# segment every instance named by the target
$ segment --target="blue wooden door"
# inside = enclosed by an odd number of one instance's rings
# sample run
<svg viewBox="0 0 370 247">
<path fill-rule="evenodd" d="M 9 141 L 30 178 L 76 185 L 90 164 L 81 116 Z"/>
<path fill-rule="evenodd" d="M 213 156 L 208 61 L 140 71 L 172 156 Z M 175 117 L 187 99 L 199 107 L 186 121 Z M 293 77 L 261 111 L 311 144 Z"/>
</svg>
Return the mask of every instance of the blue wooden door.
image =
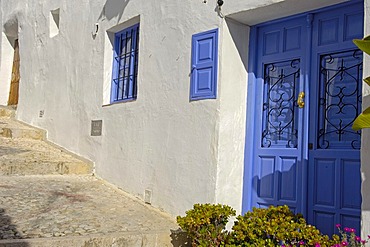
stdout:
<svg viewBox="0 0 370 247">
<path fill-rule="evenodd" d="M 304 68 L 308 65 L 305 56 L 308 37 L 306 29 L 306 17 L 298 17 L 286 21 L 269 24 L 259 27 L 257 33 L 257 52 L 258 60 L 256 68 L 256 91 L 259 96 L 255 97 L 256 117 L 256 126 L 259 131 L 256 133 L 255 140 L 252 181 L 253 187 L 252 206 L 267 207 L 271 205 L 288 205 L 293 211 L 301 212 L 304 206 L 301 200 L 303 189 L 303 162 L 302 158 L 304 131 L 303 125 L 306 108 L 300 108 L 297 104 L 297 99 L 300 93 L 304 91 L 305 83 Z"/>
<path fill-rule="evenodd" d="M 252 88 L 254 96 L 248 107 L 254 111 L 253 124 L 254 131 L 249 131 L 249 137 L 253 140 L 251 161 L 253 165 L 250 171 L 251 185 L 245 185 L 245 190 L 252 191 L 249 203 L 247 198 L 246 205 L 261 207 L 272 205 L 288 205 L 293 211 L 303 213 L 307 220 L 325 233 L 332 234 L 337 223 L 359 229 L 361 205 L 360 183 L 360 133 L 352 130 L 351 126 L 355 117 L 361 110 L 361 91 L 362 55 L 352 43 L 352 39 L 362 37 L 363 21 L 363 11 L 362 2 L 354 1 L 346 4 L 263 24 L 252 28 L 251 39 L 251 47 L 255 52 L 251 56 L 251 68 L 254 72 L 254 82 Z"/>
<path fill-rule="evenodd" d="M 335 230 L 335 223 L 360 230 L 361 196 L 360 153 L 361 139 L 360 132 L 353 131 L 351 127 L 354 120 L 361 111 L 362 54 L 353 44 L 352 40 L 363 36 L 363 2 L 358 3 L 316 14 L 313 21 L 312 52 L 312 65 L 311 88 L 309 154 L 308 220 L 320 229 L 325 229 L 325 233 L 332 234 Z"/>
</svg>

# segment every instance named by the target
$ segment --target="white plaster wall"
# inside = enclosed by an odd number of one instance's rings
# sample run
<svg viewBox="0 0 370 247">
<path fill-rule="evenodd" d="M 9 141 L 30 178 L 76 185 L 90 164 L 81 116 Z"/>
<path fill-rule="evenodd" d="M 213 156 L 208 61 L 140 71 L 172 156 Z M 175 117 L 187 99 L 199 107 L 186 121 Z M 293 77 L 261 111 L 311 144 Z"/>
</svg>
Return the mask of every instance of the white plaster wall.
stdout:
<svg viewBox="0 0 370 247">
<path fill-rule="evenodd" d="M 218 148 L 219 146 L 218 158 L 216 192 L 216 199 L 217 203 L 228 204 L 237 210 L 238 214 L 241 214 L 243 179 L 244 153 L 246 106 L 248 55 L 249 31 L 249 27 L 243 24 L 227 18 L 223 23 L 223 29 L 221 46 L 220 67 L 220 79 L 219 96 L 220 100 L 219 139 Z"/>
<path fill-rule="evenodd" d="M 254 25 L 263 22 L 296 14 L 301 13 L 339 3 L 349 1 L 347 0 L 312 0 L 308 1 L 296 0 L 266 0 L 262 1 L 256 0 L 249 0 L 247 4 L 245 1 L 233 1 L 227 2 L 223 8 L 223 13 L 231 18 L 235 19 L 243 23 L 250 25 Z"/>
<path fill-rule="evenodd" d="M 364 239 L 370 234 L 370 178 L 370 151 L 370 129 L 362 130 L 361 162 L 362 186 L 362 227 L 361 232 Z M 365 8 L 365 29 L 364 31 L 365 35 L 370 35 L 370 0 L 364 0 Z M 370 102 L 369 87 L 364 83 L 363 89 L 363 93 L 364 97 L 363 100 L 363 110 L 370 106 Z M 370 75 L 370 58 L 367 54 L 364 57 L 363 77 L 365 78 Z"/>
<path fill-rule="evenodd" d="M 22 85 L 20 89 L 20 100 L 18 108 L 18 118 L 31 124 L 47 129 L 50 140 L 90 159 L 95 162 L 97 175 L 117 185 L 130 193 L 143 197 L 144 189 L 151 189 L 153 193 L 152 202 L 154 206 L 162 208 L 175 215 L 183 213 L 197 202 L 215 202 L 215 192 L 217 169 L 219 100 L 207 100 L 189 103 L 189 85 L 191 34 L 219 27 L 222 20 L 214 11 L 214 5 L 190 1 L 165 1 L 155 4 L 149 1 L 123 1 L 119 0 L 95 1 L 39 1 L 26 1 L 22 7 L 23 15 L 28 18 L 20 20 L 21 68 Z M 110 80 L 111 58 L 108 66 L 105 60 L 105 53 L 112 53 L 104 31 L 140 15 L 140 35 L 138 99 L 132 102 L 104 106 L 104 82 Z M 60 8 L 59 34 L 51 38 L 49 34 L 50 11 Z M 103 135 L 99 137 L 90 137 L 90 122 L 96 119 L 103 119 Z M 100 29 L 95 38 L 91 33 L 95 22 L 99 23 Z M 3 13 L 7 13 L 13 6 L 3 4 Z M 44 110 L 44 117 L 39 117 L 39 110 Z M 4 15 L 2 20 L 6 20 L 10 16 Z"/>
<path fill-rule="evenodd" d="M 218 101 L 214 100 L 194 102 L 189 102 L 189 79 L 191 34 L 217 27 L 220 20 L 210 7 L 202 3 L 192 5 L 186 2 L 163 1 L 159 4 L 146 3 L 130 1 L 127 6 L 121 21 L 114 20 L 109 23 L 102 23 L 104 29 L 109 29 L 117 23 L 124 22 L 140 14 L 139 74 L 138 79 L 138 99 L 134 102 L 104 106 L 102 112 L 105 134 L 115 140 L 103 139 L 101 162 L 96 162 L 98 175 L 119 185 L 126 190 L 141 197 L 145 189 L 150 189 L 153 193 L 152 204 L 174 214 L 182 214 L 196 202 L 215 202 L 215 196 L 217 137 Z M 110 160 L 109 166 L 106 165 L 106 160 Z M 192 14 L 199 12 L 199 16 Z M 107 119 L 118 119 L 113 121 Z"/>
<path fill-rule="evenodd" d="M 241 211 L 245 128 L 247 71 L 248 27 L 242 24 L 220 18 L 215 11 L 216 1 L 190 0 L 179 1 L 115 0 L 78 1 L 58 0 L 25 0 L 21 1 L 1 1 L 2 23 L 8 21 L 14 9 L 18 9 L 21 70 L 20 96 L 17 117 L 26 122 L 48 130 L 48 137 L 52 141 L 95 162 L 97 176 L 101 177 L 129 192 L 142 198 L 146 188 L 153 191 L 152 204 L 174 215 L 183 214 L 195 203 L 210 202 L 226 203 Z M 107 31 L 140 21 L 138 96 L 136 101 L 109 105 L 112 53 L 112 46 Z M 220 27 L 218 99 L 189 102 L 191 35 L 196 33 Z M 268 5 L 285 1 L 258 0 L 225 1 L 222 11 L 225 15 L 237 14 L 232 18 L 250 24 L 277 17 L 286 10 L 267 11 Z M 325 1 L 286 0 L 291 14 L 337 1 Z M 59 34 L 50 37 L 50 11 L 60 8 Z M 103 120 L 103 134 L 99 137 L 90 137 L 91 120 Z M 99 30 L 96 36 L 92 35 L 95 22 L 99 24 Z M 1 57 L 0 77 L 5 57 Z M 39 117 L 40 109 L 44 111 L 44 117 Z"/>
</svg>

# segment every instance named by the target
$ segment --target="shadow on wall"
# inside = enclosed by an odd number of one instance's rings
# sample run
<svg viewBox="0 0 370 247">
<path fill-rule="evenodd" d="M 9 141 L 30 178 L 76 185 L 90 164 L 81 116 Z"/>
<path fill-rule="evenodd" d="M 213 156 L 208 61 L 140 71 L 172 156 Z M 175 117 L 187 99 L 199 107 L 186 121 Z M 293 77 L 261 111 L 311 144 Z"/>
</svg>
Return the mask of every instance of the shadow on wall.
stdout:
<svg viewBox="0 0 370 247">
<path fill-rule="evenodd" d="M 259 203 L 261 207 L 267 208 L 271 204 L 275 204 L 276 194 L 276 189 L 278 189 L 279 196 L 278 197 L 285 200 L 285 202 L 293 212 L 298 213 L 296 208 L 294 206 L 297 199 L 297 194 L 299 190 L 296 186 L 296 182 L 298 173 L 296 164 L 292 164 L 289 168 L 283 171 L 276 171 L 267 173 L 262 176 L 254 176 L 252 180 L 252 186 L 255 194 L 260 196 Z M 280 188 L 275 188 L 278 183 Z M 291 203 L 288 202 L 291 201 Z"/>
<path fill-rule="evenodd" d="M 98 20 L 102 20 L 106 19 L 110 20 L 113 18 L 118 17 L 118 21 L 121 18 L 127 5 L 129 1 L 130 0 L 106 0 L 106 1 L 102 10 L 102 11 L 99 16 Z"/>
<path fill-rule="evenodd" d="M 248 71 L 248 55 L 249 47 L 248 43 L 249 37 L 249 27 L 246 25 L 241 24 L 227 18 L 225 19 L 226 23 L 231 36 L 235 46 L 237 50 L 241 61 L 244 67 L 245 71 Z"/>
<path fill-rule="evenodd" d="M 16 225 L 12 224 L 12 221 L 10 216 L 6 215 L 5 209 L 0 208 L 0 246 L 7 246 L 6 242 L 5 244 L 1 243 L 2 241 L 7 240 L 18 239 L 22 239 L 22 234 L 17 230 Z M 25 241 L 18 241 L 16 245 L 18 247 L 27 247 L 30 245 Z"/>
<path fill-rule="evenodd" d="M 14 47 L 15 43 L 15 40 L 18 39 L 18 26 L 19 26 L 18 22 L 18 18 L 17 16 L 21 14 L 16 13 L 14 14 L 12 14 L 4 24 L 3 27 L 4 32 L 6 36 L 6 37 L 13 48 L 16 48 Z"/>
<path fill-rule="evenodd" d="M 353 188 L 352 193 L 344 193 L 340 195 L 336 194 L 331 197 L 332 193 L 337 193 L 338 190 L 333 191 L 329 188 L 335 188 L 330 184 L 330 180 L 332 169 L 324 166 L 319 170 L 321 174 L 315 178 L 308 178 L 308 190 L 314 187 L 318 190 L 310 192 L 315 194 L 315 198 L 312 202 L 316 207 L 308 206 L 309 198 L 302 198 L 303 202 L 307 204 L 307 210 L 312 210 L 312 214 L 318 213 L 313 222 L 307 222 L 315 225 L 322 232 L 330 236 L 335 233 L 338 234 L 335 224 L 339 223 L 350 228 L 360 229 L 360 220 L 358 219 L 351 221 L 345 221 L 345 210 L 351 205 L 353 209 L 357 209 L 362 204 L 358 200 L 359 196 L 361 199 L 360 186 Z M 301 212 L 296 207 L 296 202 L 300 203 L 301 196 L 299 190 L 301 189 L 297 182 L 301 180 L 299 175 L 300 171 L 297 168 L 297 164 L 293 164 L 282 171 L 267 172 L 261 176 L 254 176 L 252 180 L 252 186 L 254 195 L 259 197 L 257 204 L 262 208 L 266 208 L 270 205 L 278 206 L 285 204 L 295 213 L 303 213 L 305 216 L 305 212 Z M 350 202 L 354 204 L 347 205 L 346 209 L 343 205 L 343 210 L 338 210 L 337 207 L 342 205 L 343 202 Z M 333 222 L 329 219 L 336 211 L 341 219 L 335 217 Z M 336 199 L 337 195 L 341 197 L 341 205 L 337 204 Z M 319 201 L 324 199 L 334 201 Z M 347 216 L 349 219 L 356 216 Z M 338 222 L 334 220 L 339 220 Z"/>
</svg>

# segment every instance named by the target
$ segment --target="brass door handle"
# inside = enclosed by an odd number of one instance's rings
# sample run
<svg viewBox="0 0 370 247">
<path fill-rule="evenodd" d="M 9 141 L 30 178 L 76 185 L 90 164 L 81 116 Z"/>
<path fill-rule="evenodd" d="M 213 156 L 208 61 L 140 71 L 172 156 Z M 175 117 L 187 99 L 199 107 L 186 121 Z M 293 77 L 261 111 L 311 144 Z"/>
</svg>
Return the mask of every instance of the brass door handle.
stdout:
<svg viewBox="0 0 370 247">
<path fill-rule="evenodd" d="M 297 101 L 297 104 L 299 108 L 303 108 L 305 104 L 304 100 L 305 94 L 303 91 L 299 93 Z"/>
</svg>

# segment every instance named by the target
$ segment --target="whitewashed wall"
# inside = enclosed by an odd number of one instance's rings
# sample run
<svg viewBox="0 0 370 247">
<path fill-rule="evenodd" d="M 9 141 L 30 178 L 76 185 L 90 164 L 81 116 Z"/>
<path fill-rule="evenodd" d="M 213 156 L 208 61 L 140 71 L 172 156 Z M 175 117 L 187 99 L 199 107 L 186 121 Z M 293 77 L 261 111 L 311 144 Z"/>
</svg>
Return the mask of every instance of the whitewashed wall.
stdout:
<svg viewBox="0 0 370 247">
<path fill-rule="evenodd" d="M 370 233 L 370 177 L 370 151 L 369 153 L 370 145 L 370 129 L 366 129 L 362 131 L 361 171 L 362 175 L 362 233 L 364 240 Z M 365 0 L 365 29 L 364 31 L 365 35 L 370 35 L 370 0 Z M 364 82 L 363 89 L 363 96 L 364 94 L 363 103 L 363 110 L 370 106 L 370 91 L 369 87 Z M 370 75 L 370 57 L 366 55 L 364 57 L 364 71 L 363 69 L 364 78 Z"/>
<path fill-rule="evenodd" d="M 230 18 L 221 18 L 215 10 L 216 1 L 190 0 L 179 1 L 115 0 L 80 1 L 58 0 L 25 0 L 21 1 L 0 1 L 1 7 L 0 104 L 6 104 L 8 92 L 12 57 L 12 49 L 8 39 L 10 30 L 5 30 L 4 24 L 17 19 L 18 35 L 20 45 L 21 69 L 20 97 L 17 115 L 19 119 L 47 130 L 50 140 L 95 162 L 96 174 L 128 192 L 143 198 L 145 189 L 152 190 L 152 204 L 174 215 L 183 214 L 195 203 L 208 202 L 228 203 L 240 212 L 242 201 L 242 191 L 246 109 L 249 26 L 264 21 L 281 17 L 340 2 L 340 0 L 284 0 L 241 0 L 225 1 L 221 14 Z M 109 99 L 112 59 L 112 46 L 110 33 L 140 21 L 138 96 L 136 101 L 109 105 Z M 191 34 L 216 28 L 220 28 L 219 37 L 219 75 L 217 99 L 189 102 Z M 103 120 L 103 132 L 101 137 L 90 137 L 90 120 Z M 59 9 L 60 16 L 59 31 L 53 22 L 51 12 Z M 364 197 L 364 211 L 370 208 L 370 198 Z M 100 26 L 97 35 L 92 34 L 96 22 Z M 370 223 L 370 214 L 364 213 L 364 218 Z M 370 226 L 364 223 L 364 228 L 368 233 Z M 365 180 L 363 191 L 370 186 Z M 363 165 L 363 174 L 370 174 Z M 40 111 L 45 111 L 41 118 Z"/>
</svg>

